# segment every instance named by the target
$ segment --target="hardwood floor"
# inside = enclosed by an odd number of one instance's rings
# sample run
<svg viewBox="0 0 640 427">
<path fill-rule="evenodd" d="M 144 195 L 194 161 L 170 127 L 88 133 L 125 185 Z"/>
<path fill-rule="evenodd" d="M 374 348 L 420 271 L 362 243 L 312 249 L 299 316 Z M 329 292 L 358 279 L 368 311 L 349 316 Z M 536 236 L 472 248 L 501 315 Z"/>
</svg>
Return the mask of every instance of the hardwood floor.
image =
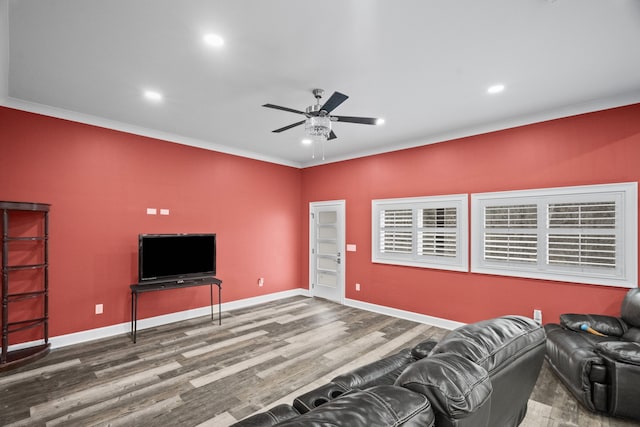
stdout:
<svg viewBox="0 0 640 427">
<path fill-rule="evenodd" d="M 242 418 L 282 402 L 291 403 L 294 397 L 325 383 L 334 376 L 431 337 L 439 340 L 447 331 L 439 328 L 338 305 L 324 300 L 298 297 L 224 313 L 222 327 L 205 317 L 138 331 L 138 344 L 133 344 L 128 335 L 57 349 L 43 359 L 22 368 L 0 374 L 0 426 L 85 426 L 94 425 L 127 426 L 226 426 Z M 582 408 L 544 366 L 530 401 L 528 414 L 522 426 L 531 427 L 605 426 L 611 427 L 639 425 L 630 422 L 593 415 Z"/>
</svg>

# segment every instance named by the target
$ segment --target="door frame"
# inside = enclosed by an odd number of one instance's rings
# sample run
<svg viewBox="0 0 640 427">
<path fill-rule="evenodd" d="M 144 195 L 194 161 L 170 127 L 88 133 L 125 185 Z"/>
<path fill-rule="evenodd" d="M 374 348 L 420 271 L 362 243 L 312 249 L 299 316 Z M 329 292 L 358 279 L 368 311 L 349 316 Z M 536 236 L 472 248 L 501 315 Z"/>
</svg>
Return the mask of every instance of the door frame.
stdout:
<svg viewBox="0 0 640 427">
<path fill-rule="evenodd" d="M 332 206 L 337 206 L 337 215 L 340 228 L 338 231 L 338 246 L 340 250 L 340 273 L 338 276 L 338 284 L 340 288 L 339 295 L 339 299 L 338 303 L 344 305 L 345 296 L 346 266 L 346 256 L 345 252 L 346 246 L 346 237 L 345 233 L 346 227 L 346 200 L 330 200 L 328 201 L 310 202 L 308 215 L 309 237 L 309 261 L 308 265 L 309 269 L 308 286 L 309 292 L 312 297 L 315 296 L 315 290 L 313 284 L 315 276 L 316 264 L 313 250 L 316 243 L 315 221 L 313 217 L 316 208 Z"/>
</svg>

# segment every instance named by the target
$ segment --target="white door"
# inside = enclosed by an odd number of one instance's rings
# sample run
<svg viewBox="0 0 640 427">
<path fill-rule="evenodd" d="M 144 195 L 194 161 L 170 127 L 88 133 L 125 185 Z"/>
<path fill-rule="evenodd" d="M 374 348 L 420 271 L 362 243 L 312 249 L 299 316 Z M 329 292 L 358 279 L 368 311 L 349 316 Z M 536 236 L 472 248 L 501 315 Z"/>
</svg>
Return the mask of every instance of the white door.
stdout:
<svg viewBox="0 0 640 427">
<path fill-rule="evenodd" d="M 344 297 L 344 276 L 345 266 L 344 262 L 345 234 L 344 230 L 345 216 L 345 200 L 340 201 L 318 202 L 310 202 L 310 295 L 331 300 L 342 304 Z"/>
</svg>

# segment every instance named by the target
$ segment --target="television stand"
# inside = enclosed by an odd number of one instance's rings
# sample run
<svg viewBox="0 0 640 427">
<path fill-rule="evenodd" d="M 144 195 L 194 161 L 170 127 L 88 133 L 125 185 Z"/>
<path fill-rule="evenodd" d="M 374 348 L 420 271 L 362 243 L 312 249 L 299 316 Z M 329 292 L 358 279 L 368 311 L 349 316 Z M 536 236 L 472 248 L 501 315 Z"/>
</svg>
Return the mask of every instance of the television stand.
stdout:
<svg viewBox="0 0 640 427">
<path fill-rule="evenodd" d="M 222 281 L 215 277 L 209 275 L 204 277 L 198 277 L 181 280 L 163 281 L 152 281 L 133 284 L 130 285 L 131 293 L 131 335 L 134 343 L 136 343 L 137 327 L 138 297 L 140 293 L 190 287 L 208 285 L 210 286 L 210 295 L 211 319 L 214 320 L 213 307 L 213 286 L 218 286 L 218 322 L 221 326 L 221 289 Z"/>
</svg>

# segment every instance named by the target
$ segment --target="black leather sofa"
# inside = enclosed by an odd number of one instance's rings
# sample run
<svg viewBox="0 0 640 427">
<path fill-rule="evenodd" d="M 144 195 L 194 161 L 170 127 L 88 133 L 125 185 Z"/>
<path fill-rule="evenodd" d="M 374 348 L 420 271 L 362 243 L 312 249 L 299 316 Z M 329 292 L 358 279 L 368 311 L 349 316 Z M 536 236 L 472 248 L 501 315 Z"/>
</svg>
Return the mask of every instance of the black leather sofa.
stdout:
<svg viewBox="0 0 640 427">
<path fill-rule="evenodd" d="M 628 290 L 621 307 L 621 316 L 617 317 L 591 314 L 564 314 L 560 316 L 560 324 L 549 324 L 544 327 L 548 336 L 547 345 L 547 359 L 551 368 L 574 396 L 589 410 L 614 416 L 640 420 L 640 402 L 638 398 L 640 391 L 640 288 Z M 582 330 L 583 325 L 607 336 L 601 336 Z"/>
<path fill-rule="evenodd" d="M 519 425 L 526 414 L 527 402 L 538 376 L 545 354 L 545 333 L 543 328 L 528 318 L 519 316 L 506 316 L 463 326 L 447 334 L 440 342 L 427 341 L 334 378 L 328 383 L 294 399 L 293 405 L 283 404 L 238 422 L 233 427 L 347 426 L 352 427 L 398 426 L 411 427 L 425 426 L 452 427 L 509 427 Z"/>
</svg>

